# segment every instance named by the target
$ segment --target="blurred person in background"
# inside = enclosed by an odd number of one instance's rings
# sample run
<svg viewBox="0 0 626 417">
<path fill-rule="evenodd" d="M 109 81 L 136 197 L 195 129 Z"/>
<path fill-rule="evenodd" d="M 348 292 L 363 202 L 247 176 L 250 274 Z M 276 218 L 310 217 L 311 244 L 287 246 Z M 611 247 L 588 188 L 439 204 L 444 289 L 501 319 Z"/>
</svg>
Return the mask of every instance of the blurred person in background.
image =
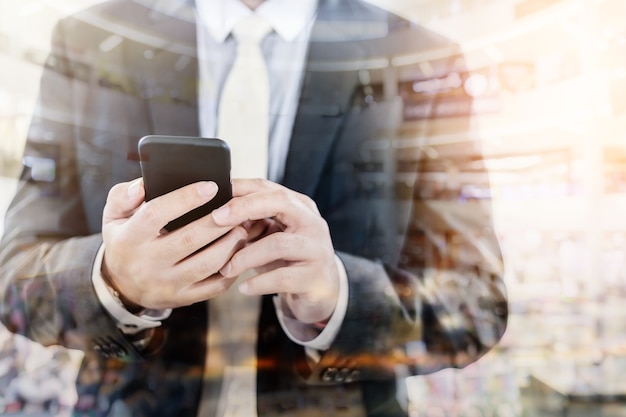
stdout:
<svg viewBox="0 0 626 417">
<path fill-rule="evenodd" d="M 42 77 L 39 100 L 29 133 L 19 189 L 8 211 L 0 250 L 1 318 L 7 327 L 44 345 L 59 344 L 87 352 L 77 381 L 81 413 L 139 415 L 248 415 L 244 405 L 228 404 L 234 392 L 260 416 L 322 412 L 375 416 L 407 416 L 405 376 L 468 365 L 496 345 L 506 328 L 507 308 L 499 249 L 492 228 L 489 204 L 476 205 L 470 220 L 458 206 L 441 213 L 419 200 L 419 181 L 426 156 L 420 151 L 402 168 L 372 169 L 372 145 L 387 140 L 375 148 L 386 162 L 398 157 L 392 143 L 401 133 L 393 122 L 402 118 L 402 104 L 396 86 L 382 83 L 391 68 L 372 64 L 431 50 L 456 50 L 447 39 L 361 0 L 313 0 L 294 2 L 279 0 L 116 0 L 108 1 L 60 21 L 54 31 L 51 51 Z M 149 134 L 211 137 L 217 135 L 220 90 L 235 60 L 237 41 L 231 32 L 238 22 L 252 15 L 265 19 L 272 28 L 261 44 L 269 75 L 270 111 L 267 180 L 233 178 L 233 198 L 225 207 L 172 233 L 160 233 L 167 222 L 211 199 L 217 191 L 211 183 L 196 183 L 146 203 L 136 153 L 138 139 Z M 240 300 L 261 296 L 253 321 L 252 395 L 257 402 L 247 401 L 233 367 L 212 365 L 211 352 L 216 341 L 244 325 L 238 321 L 215 329 L 213 323 L 238 312 L 227 306 L 213 309 L 227 294 Z M 451 53 L 435 71 L 458 71 L 459 53 Z M 112 386 L 82 375 L 120 375 Z M 259 273 L 240 286 L 233 281 L 250 268 Z M 401 174 L 412 174 L 413 181 L 400 181 Z M 428 137 L 428 126 L 414 136 Z M 81 403 L 81 392 L 95 396 Z"/>
</svg>

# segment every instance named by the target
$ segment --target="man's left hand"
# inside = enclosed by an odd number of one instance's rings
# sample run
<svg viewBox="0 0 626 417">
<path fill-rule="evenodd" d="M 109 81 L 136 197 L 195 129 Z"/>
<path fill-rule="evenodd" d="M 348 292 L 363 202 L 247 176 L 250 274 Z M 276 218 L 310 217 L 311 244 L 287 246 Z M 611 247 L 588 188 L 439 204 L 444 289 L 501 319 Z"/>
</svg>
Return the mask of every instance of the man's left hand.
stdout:
<svg viewBox="0 0 626 417">
<path fill-rule="evenodd" d="M 297 320 L 307 324 L 327 321 L 333 313 L 339 294 L 339 272 L 327 223 L 321 216 L 316 205 L 309 197 L 267 180 L 255 179 L 235 179 L 233 183 L 233 200 L 212 213 L 216 224 L 222 226 L 233 226 L 243 224 L 252 229 L 250 234 L 259 236 L 236 253 L 220 272 L 227 277 L 235 277 L 250 269 L 254 269 L 258 274 L 240 285 L 239 290 L 246 295 L 281 294 Z"/>
</svg>

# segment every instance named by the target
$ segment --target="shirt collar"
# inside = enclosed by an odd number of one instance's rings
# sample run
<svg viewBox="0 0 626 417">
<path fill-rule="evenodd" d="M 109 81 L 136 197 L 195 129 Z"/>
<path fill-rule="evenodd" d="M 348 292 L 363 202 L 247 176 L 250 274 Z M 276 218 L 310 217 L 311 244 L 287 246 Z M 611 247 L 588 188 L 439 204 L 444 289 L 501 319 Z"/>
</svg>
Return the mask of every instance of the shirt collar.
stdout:
<svg viewBox="0 0 626 417">
<path fill-rule="evenodd" d="M 197 8 L 200 21 L 205 25 L 213 38 L 220 43 L 224 41 L 238 22 L 254 12 L 267 20 L 275 31 L 286 41 L 293 41 L 308 25 L 313 19 L 317 6 L 317 0 L 266 0 L 254 11 L 250 10 L 239 0 L 197 0 Z"/>
</svg>

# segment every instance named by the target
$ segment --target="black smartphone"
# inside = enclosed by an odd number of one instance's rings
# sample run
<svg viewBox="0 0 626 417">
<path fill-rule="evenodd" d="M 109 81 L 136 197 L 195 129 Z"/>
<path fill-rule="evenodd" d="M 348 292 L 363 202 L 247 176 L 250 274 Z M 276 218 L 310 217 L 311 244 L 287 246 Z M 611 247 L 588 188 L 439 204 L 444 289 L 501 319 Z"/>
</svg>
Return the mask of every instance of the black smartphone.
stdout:
<svg viewBox="0 0 626 417">
<path fill-rule="evenodd" d="M 218 193 L 211 201 L 169 222 L 164 228 L 169 231 L 177 229 L 210 213 L 227 202 L 232 198 L 232 191 L 230 174 L 231 168 L 230 151 L 227 143 L 217 138 L 210 138 L 151 135 L 140 139 L 138 147 L 141 169 L 146 193 L 145 202 L 187 185 L 201 181 L 214 181 L 218 186 Z"/>
</svg>

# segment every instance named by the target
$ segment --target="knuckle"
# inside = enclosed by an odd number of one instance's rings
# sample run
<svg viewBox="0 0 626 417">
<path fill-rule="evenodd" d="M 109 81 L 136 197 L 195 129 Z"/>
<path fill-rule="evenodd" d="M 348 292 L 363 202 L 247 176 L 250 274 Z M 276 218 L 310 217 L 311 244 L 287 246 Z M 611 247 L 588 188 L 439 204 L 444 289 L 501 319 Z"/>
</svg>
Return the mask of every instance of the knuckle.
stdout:
<svg viewBox="0 0 626 417">
<path fill-rule="evenodd" d="M 255 186 L 261 188 L 271 188 L 272 186 L 272 182 L 267 179 L 263 178 L 256 178 L 255 181 Z"/>
<path fill-rule="evenodd" d="M 171 258 L 173 253 L 177 252 L 177 244 L 171 239 L 162 240 L 155 250 L 154 254 L 159 259 L 163 260 Z"/>
<path fill-rule="evenodd" d="M 291 252 L 297 254 L 301 254 L 306 257 L 306 252 L 313 250 L 317 245 L 318 241 L 313 241 L 307 236 L 302 235 L 298 234 L 290 235 L 291 239 L 289 243 L 289 247 L 291 248 Z"/>
<path fill-rule="evenodd" d="M 155 228 L 160 228 L 164 226 L 163 222 L 160 215 L 161 211 L 156 201 L 151 201 L 144 205 L 142 210 L 141 215 L 143 219 L 150 227 Z"/>
<path fill-rule="evenodd" d="M 308 195 L 300 193 L 296 193 L 296 194 L 301 201 L 305 204 L 310 205 L 315 205 L 314 201 Z"/>
<path fill-rule="evenodd" d="M 208 259 L 204 258 L 200 260 L 195 271 L 192 275 L 192 279 L 195 281 L 199 277 L 203 278 L 212 275 L 217 272 L 217 268 L 214 262 Z"/>
<path fill-rule="evenodd" d="M 203 259 L 200 263 L 200 270 L 198 271 L 198 275 L 202 277 L 207 277 L 216 273 L 218 269 L 217 265 L 212 261 L 208 259 Z"/>
<path fill-rule="evenodd" d="M 222 207 L 226 208 L 226 207 L 230 210 L 231 214 L 234 213 L 240 213 L 240 211 L 242 211 L 246 210 L 246 206 L 248 205 L 248 198 L 247 196 L 244 196 L 240 197 L 234 198 L 222 206 Z"/>
<path fill-rule="evenodd" d="M 238 251 L 231 257 L 229 261 L 230 265 L 230 268 L 226 276 L 230 277 L 239 275 L 239 273 L 247 268 L 246 261 L 246 251 Z"/>
<path fill-rule="evenodd" d="M 290 248 L 292 243 L 292 239 L 288 239 L 286 233 L 276 233 L 271 236 L 272 240 L 272 250 L 276 253 L 282 253 L 286 250 Z"/>
<path fill-rule="evenodd" d="M 319 215 L 319 211 L 317 205 L 314 200 L 310 197 L 306 195 L 302 194 L 301 198 L 304 204 L 311 209 L 314 213 L 318 213 Z"/>
<path fill-rule="evenodd" d="M 292 203 L 296 200 L 295 197 L 295 193 L 285 188 L 281 188 L 277 190 L 276 189 L 276 194 L 279 199 L 282 200 Z"/>
<path fill-rule="evenodd" d="M 245 196 L 236 200 L 233 200 L 229 203 L 232 213 L 238 213 L 235 215 L 243 220 L 252 220 L 252 216 L 250 214 L 251 210 L 254 208 L 253 201 L 250 196 Z"/>
<path fill-rule="evenodd" d="M 282 292 L 289 293 L 295 293 L 295 282 L 291 275 L 289 271 L 290 268 L 280 268 L 277 272 L 277 279 L 279 284 L 282 289 Z"/>
<path fill-rule="evenodd" d="M 196 236 L 192 231 L 188 230 L 184 230 L 181 235 L 180 239 L 182 247 L 196 247 L 197 243 L 197 238 Z"/>
<path fill-rule="evenodd" d="M 237 201 L 240 203 L 242 209 L 247 213 L 253 205 L 253 199 L 249 196 L 245 196 L 245 197 Z M 237 207 L 237 204 L 233 203 L 233 206 Z"/>
<path fill-rule="evenodd" d="M 232 230 L 233 237 L 236 241 L 245 240 L 248 236 L 248 232 L 245 227 L 241 225 L 236 227 Z"/>
<path fill-rule="evenodd" d="M 196 281 L 197 273 L 195 270 L 185 270 L 180 273 L 177 279 L 178 283 L 177 287 L 182 288 L 186 287 Z"/>
</svg>

